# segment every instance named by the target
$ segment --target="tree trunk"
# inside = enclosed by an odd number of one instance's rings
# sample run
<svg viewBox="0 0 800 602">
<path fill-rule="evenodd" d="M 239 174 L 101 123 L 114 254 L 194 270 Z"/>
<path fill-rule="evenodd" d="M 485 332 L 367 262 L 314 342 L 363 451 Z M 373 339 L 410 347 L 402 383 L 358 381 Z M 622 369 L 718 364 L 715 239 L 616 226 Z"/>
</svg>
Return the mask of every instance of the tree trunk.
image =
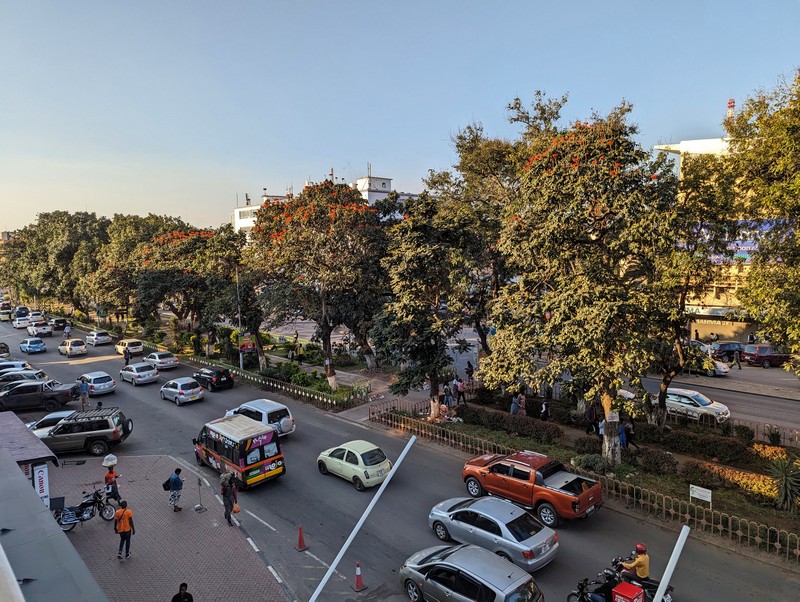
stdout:
<svg viewBox="0 0 800 602">
<path fill-rule="evenodd" d="M 609 417 L 612 413 L 612 404 L 615 398 L 615 392 L 612 393 L 610 387 L 606 387 L 601 394 L 600 399 L 604 414 L 603 415 L 605 420 L 602 453 L 604 459 L 609 466 L 617 466 L 621 461 L 621 456 L 618 432 L 619 420 L 610 421 Z"/>
<path fill-rule="evenodd" d="M 263 372 L 268 366 L 267 358 L 264 351 L 260 338 L 260 333 L 256 330 L 254 342 L 257 355 L 259 363 L 259 369 Z"/>
<path fill-rule="evenodd" d="M 475 320 L 474 327 L 476 332 L 478 336 L 481 347 L 487 356 L 491 355 L 491 349 L 488 343 L 488 331 L 484 328 L 482 322 L 479 320 Z"/>
<path fill-rule="evenodd" d="M 430 415 L 431 419 L 437 419 L 439 416 L 440 403 L 439 405 L 439 389 L 438 391 L 439 383 L 438 374 L 431 374 L 428 381 L 429 383 L 430 397 L 431 413 Z"/>
<path fill-rule="evenodd" d="M 367 365 L 367 369 L 372 370 L 376 369 L 378 366 L 375 354 L 366 337 L 357 337 L 357 343 L 361 352 L 364 356 Z"/>
<path fill-rule="evenodd" d="M 321 323 L 319 324 L 320 338 L 324 356 L 324 368 L 328 383 L 333 391 L 337 390 L 338 385 L 332 359 L 333 355 L 332 353 L 331 336 L 333 328 L 329 323 L 326 304 L 323 301 L 323 309 Z"/>
</svg>

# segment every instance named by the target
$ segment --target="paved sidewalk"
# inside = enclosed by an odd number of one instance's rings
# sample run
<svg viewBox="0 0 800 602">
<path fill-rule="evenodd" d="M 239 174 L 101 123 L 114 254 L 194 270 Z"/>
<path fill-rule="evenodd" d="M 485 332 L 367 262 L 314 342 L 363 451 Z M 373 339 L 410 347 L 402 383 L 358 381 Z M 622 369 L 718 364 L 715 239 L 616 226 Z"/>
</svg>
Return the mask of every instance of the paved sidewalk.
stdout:
<svg viewBox="0 0 800 602">
<path fill-rule="evenodd" d="M 208 485 L 191 467 L 168 456 L 121 456 L 117 470 L 120 475 L 120 493 L 133 511 L 136 534 L 132 536 L 130 560 L 117 560 L 118 535 L 114 533 L 113 524 L 97 516 L 73 529 L 67 535 L 110 600 L 115 602 L 170 601 L 181 582 L 187 582 L 189 591 L 197 601 L 266 600 L 278 602 L 291 600 L 281 583 L 249 541 L 243 529 L 228 525 L 224 519 L 222 506 L 217 496 L 218 488 L 214 480 Z M 67 506 L 81 502 L 81 493 L 100 486 L 106 469 L 101 466 L 102 458 L 91 458 L 83 465 L 67 465 L 50 471 L 51 496 L 65 496 Z M 176 467 L 181 467 L 185 483 L 180 503 L 183 511 L 175 513 L 168 505 L 168 494 L 160 485 Z M 207 512 L 195 512 L 194 507 L 201 501 Z"/>
</svg>

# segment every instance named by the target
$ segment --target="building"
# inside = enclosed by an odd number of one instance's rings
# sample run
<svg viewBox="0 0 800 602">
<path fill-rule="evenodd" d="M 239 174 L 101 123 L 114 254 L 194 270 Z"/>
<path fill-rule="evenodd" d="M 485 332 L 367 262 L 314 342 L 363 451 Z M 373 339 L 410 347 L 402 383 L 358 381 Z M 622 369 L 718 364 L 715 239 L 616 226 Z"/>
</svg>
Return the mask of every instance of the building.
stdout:
<svg viewBox="0 0 800 602">
<path fill-rule="evenodd" d="M 252 205 L 250 199 L 249 194 L 245 194 L 245 205 L 240 207 L 235 207 L 231 216 L 231 222 L 235 232 L 244 231 L 249 239 L 251 231 L 255 225 L 256 221 L 256 215 L 261 205 Z M 261 196 L 261 203 L 276 201 L 283 201 L 287 199 L 287 196 L 268 195 L 265 187 Z"/>
</svg>

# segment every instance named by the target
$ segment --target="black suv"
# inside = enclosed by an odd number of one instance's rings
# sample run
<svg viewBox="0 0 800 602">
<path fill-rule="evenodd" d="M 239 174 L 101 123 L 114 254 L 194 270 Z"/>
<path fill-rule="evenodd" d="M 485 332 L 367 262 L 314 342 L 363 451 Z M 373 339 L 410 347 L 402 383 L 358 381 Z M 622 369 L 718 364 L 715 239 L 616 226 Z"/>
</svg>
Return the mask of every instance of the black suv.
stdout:
<svg viewBox="0 0 800 602">
<path fill-rule="evenodd" d="M 77 411 L 65 418 L 50 430 L 40 435 L 43 442 L 53 451 L 57 453 L 62 452 L 85 451 L 96 456 L 102 456 L 106 454 L 110 447 L 123 442 L 131 433 L 133 429 L 133 421 L 125 416 L 123 412 L 117 406 L 99 409 L 83 411 Z"/>
<path fill-rule="evenodd" d="M 202 386 L 212 392 L 222 388 L 229 388 L 233 387 L 234 383 L 233 377 L 228 369 L 220 366 L 210 366 L 201 369 L 197 372 L 193 373 L 193 378 Z"/>
<path fill-rule="evenodd" d="M 743 343 L 735 341 L 719 341 L 712 344 L 712 358 L 715 359 L 730 363 L 734 361 L 734 354 L 737 349 L 740 354 L 740 359 L 745 346 Z"/>
</svg>

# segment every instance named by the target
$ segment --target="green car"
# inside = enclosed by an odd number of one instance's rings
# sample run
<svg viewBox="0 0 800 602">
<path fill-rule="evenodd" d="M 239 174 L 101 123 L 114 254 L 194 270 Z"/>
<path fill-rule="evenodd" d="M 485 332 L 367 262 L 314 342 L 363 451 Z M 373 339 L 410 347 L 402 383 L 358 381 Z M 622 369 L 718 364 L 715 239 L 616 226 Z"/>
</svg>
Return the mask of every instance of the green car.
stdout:
<svg viewBox="0 0 800 602">
<path fill-rule="evenodd" d="M 356 440 L 344 443 L 339 446 L 325 450 L 318 457 L 318 469 L 322 475 L 333 474 L 351 482 L 358 491 L 363 491 L 368 488 L 382 483 L 388 474 L 392 465 L 382 450 L 373 444 L 363 440 Z"/>
</svg>

